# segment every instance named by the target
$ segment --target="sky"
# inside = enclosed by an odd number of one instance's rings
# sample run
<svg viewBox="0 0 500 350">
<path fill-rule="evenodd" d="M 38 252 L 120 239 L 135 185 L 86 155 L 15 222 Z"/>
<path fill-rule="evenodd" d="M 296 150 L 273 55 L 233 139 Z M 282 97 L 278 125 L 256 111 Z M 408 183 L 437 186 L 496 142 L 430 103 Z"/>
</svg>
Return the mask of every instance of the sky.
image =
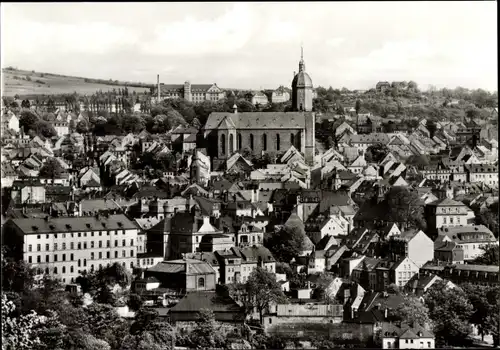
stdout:
<svg viewBox="0 0 500 350">
<path fill-rule="evenodd" d="M 135 81 L 155 84 L 158 73 L 162 83 L 181 84 L 185 81 L 202 84 L 216 83 L 221 88 L 272 89 L 281 85 L 290 86 L 300 58 L 301 44 L 304 49 L 306 68 L 315 86 L 356 89 L 370 89 L 379 81 L 415 80 L 420 86 L 481 88 L 492 91 L 497 91 L 497 1 L 465 2 L 433 2 L 337 2 L 163 3 L 2 3 L 1 34 L 2 67 L 12 66 L 24 69 L 94 78 Z"/>
</svg>

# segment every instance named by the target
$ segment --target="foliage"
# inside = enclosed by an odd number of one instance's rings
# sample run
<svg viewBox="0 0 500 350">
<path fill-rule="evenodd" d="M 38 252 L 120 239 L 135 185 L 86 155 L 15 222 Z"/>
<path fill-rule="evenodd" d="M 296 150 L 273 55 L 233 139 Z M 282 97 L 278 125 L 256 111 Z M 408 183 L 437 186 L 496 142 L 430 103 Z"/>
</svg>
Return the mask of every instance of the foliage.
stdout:
<svg viewBox="0 0 500 350">
<path fill-rule="evenodd" d="M 411 325 L 411 324 L 415 323 L 427 328 L 427 329 L 431 329 L 432 327 L 431 321 L 429 317 L 429 311 L 426 305 L 418 298 L 414 296 L 409 295 L 404 297 L 404 301 L 396 308 L 391 316 L 395 321 L 404 322 Z"/>
<path fill-rule="evenodd" d="M 215 320 L 215 316 L 213 312 L 209 309 L 201 309 L 199 312 L 199 316 L 196 327 L 190 332 L 189 337 L 189 341 L 191 345 L 199 349 L 216 348 L 224 347 L 225 343 L 225 339 L 224 338 L 219 330 L 220 326 Z"/>
<path fill-rule="evenodd" d="M 426 231 L 426 222 L 424 218 L 424 209 L 416 191 L 412 191 L 405 187 L 392 187 L 386 195 L 386 200 L 389 207 L 389 216 L 394 221 L 402 224 L 403 228 L 410 229 L 418 229 Z"/>
<path fill-rule="evenodd" d="M 140 310 L 142 308 L 144 301 L 140 295 L 133 293 L 134 294 L 130 294 L 128 301 L 128 305 L 131 310 L 136 311 Z"/>
<path fill-rule="evenodd" d="M 471 331 L 471 329 L 469 321 L 473 313 L 473 306 L 468 299 L 467 295 L 461 290 L 457 288 L 447 288 L 446 283 L 442 281 L 438 281 L 431 286 L 424 296 L 425 302 L 429 310 L 429 315 L 434 325 L 433 331 L 436 336 L 437 343 L 446 344 L 450 345 L 464 343 Z"/>
<path fill-rule="evenodd" d="M 17 261 L 10 259 L 5 259 L 5 256 L 2 260 L 2 292 L 8 292 L 10 291 L 20 293 L 26 291 L 31 290 L 34 284 L 35 269 L 33 268 L 23 260 Z"/>
<path fill-rule="evenodd" d="M 57 134 L 57 133 L 53 126 L 49 123 L 45 121 L 41 120 L 38 120 L 34 125 L 32 130 L 38 135 L 44 138 L 51 138 L 58 135 Z"/>
<path fill-rule="evenodd" d="M 332 297 L 328 292 L 328 288 L 331 284 L 333 282 L 334 278 L 333 274 L 326 272 L 322 272 L 319 276 L 315 284 L 315 288 L 313 294 L 313 298 L 318 300 L 323 301 L 329 304 L 333 303 L 334 301 Z"/>
<path fill-rule="evenodd" d="M 483 250 L 483 254 L 479 256 L 472 262 L 473 264 L 486 265 L 491 265 L 498 266 L 500 262 L 499 259 L 499 247 L 496 245 L 493 245 L 489 246 L 480 248 Z"/>
<path fill-rule="evenodd" d="M 64 171 L 64 170 L 60 162 L 55 158 L 48 158 L 44 164 L 41 168 L 39 172 L 39 176 L 42 178 L 52 179 L 59 178 L 61 177 Z"/>
<path fill-rule="evenodd" d="M 301 253 L 305 237 L 305 231 L 303 226 L 292 226 L 290 227 L 284 227 L 265 241 L 265 246 L 272 252 L 274 257 L 279 261 L 285 262 L 289 262 Z"/>
<path fill-rule="evenodd" d="M 476 216 L 477 224 L 482 224 L 488 227 L 492 231 L 496 238 L 500 237 L 499 236 L 499 225 L 500 221 L 499 216 L 499 202 L 497 201 L 490 205 L 484 210 L 477 212 L 476 210 Z"/>
<path fill-rule="evenodd" d="M 469 321 L 477 326 L 481 335 L 488 334 L 492 334 L 498 338 L 498 331 L 500 312 L 499 306 L 500 292 L 496 286 L 488 286 L 467 283 L 461 284 L 461 288 L 464 290 L 472 305 L 474 310 Z"/>
<path fill-rule="evenodd" d="M 30 130 L 35 130 L 36 128 L 36 123 L 40 120 L 38 116 L 33 112 L 29 110 L 25 110 L 21 112 L 19 123 L 20 127 L 23 128 L 26 133 Z"/>
<path fill-rule="evenodd" d="M 29 314 L 18 317 L 12 317 L 16 307 L 13 302 L 7 300 L 7 296 L 2 293 L 2 350 L 15 350 L 32 349 L 39 345 L 40 341 L 35 330 L 36 327 L 44 322 L 44 318 L 38 315 L 33 311 Z"/>
<path fill-rule="evenodd" d="M 250 275 L 245 285 L 249 301 L 258 311 L 260 315 L 261 323 L 263 319 L 263 312 L 269 307 L 271 303 L 285 303 L 287 302 L 280 285 L 276 280 L 275 274 L 267 271 L 260 267 L 257 267 Z"/>
<path fill-rule="evenodd" d="M 387 155 L 389 153 L 389 149 L 388 148 L 385 144 L 377 143 L 378 144 L 370 145 L 367 149 L 367 150 L 365 154 L 365 160 L 368 162 L 378 163 L 384 159 Z"/>
</svg>

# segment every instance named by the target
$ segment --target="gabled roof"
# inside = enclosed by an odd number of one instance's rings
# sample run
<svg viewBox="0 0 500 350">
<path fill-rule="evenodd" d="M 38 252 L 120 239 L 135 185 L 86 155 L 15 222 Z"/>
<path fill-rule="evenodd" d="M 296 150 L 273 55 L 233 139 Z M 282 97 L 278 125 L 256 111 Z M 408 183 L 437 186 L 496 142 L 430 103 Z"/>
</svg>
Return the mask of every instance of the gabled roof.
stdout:
<svg viewBox="0 0 500 350">
<path fill-rule="evenodd" d="M 191 313 L 196 319 L 200 310 L 206 308 L 214 312 L 216 320 L 227 320 L 226 317 L 221 317 L 220 313 L 241 313 L 242 309 L 232 298 L 219 295 L 215 292 L 195 291 L 188 294 L 169 310 L 172 314 L 179 313 Z"/>
<path fill-rule="evenodd" d="M 218 112 L 212 112 L 209 116 L 203 130 L 208 130 L 217 129 L 223 120 L 223 119 L 228 118 L 232 123 L 236 129 L 265 129 L 276 128 L 297 129 L 301 129 L 305 128 L 305 115 L 313 112 L 240 112 L 236 113 Z"/>
</svg>

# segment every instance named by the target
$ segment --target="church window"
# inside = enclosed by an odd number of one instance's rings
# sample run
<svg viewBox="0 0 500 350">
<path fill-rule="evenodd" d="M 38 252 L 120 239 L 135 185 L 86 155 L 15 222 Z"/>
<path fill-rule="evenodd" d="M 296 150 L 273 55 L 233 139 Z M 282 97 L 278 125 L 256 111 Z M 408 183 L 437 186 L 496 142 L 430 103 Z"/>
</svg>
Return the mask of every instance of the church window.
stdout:
<svg viewBox="0 0 500 350">
<path fill-rule="evenodd" d="M 262 139 L 263 146 L 263 150 L 266 151 L 267 149 L 267 135 L 265 134 L 263 134 Z"/>
<path fill-rule="evenodd" d="M 225 150 L 226 144 L 225 136 L 223 133 L 221 136 L 221 154 L 223 155 L 225 154 Z"/>
<path fill-rule="evenodd" d="M 294 145 L 294 140 L 295 142 L 294 138 L 294 134 L 291 134 L 290 137 L 290 143 L 293 147 Z"/>
<path fill-rule="evenodd" d="M 229 139 L 229 151 L 231 155 L 234 151 L 234 138 L 233 134 L 230 134 Z"/>
<path fill-rule="evenodd" d="M 254 138 L 253 134 L 250 134 L 250 149 L 253 150 L 254 150 Z"/>
<path fill-rule="evenodd" d="M 238 133 L 237 136 L 237 147 L 240 151 L 242 148 L 242 137 L 240 133 Z"/>
<path fill-rule="evenodd" d="M 278 133 L 276 136 L 276 148 L 278 152 L 280 149 L 280 136 Z"/>
</svg>

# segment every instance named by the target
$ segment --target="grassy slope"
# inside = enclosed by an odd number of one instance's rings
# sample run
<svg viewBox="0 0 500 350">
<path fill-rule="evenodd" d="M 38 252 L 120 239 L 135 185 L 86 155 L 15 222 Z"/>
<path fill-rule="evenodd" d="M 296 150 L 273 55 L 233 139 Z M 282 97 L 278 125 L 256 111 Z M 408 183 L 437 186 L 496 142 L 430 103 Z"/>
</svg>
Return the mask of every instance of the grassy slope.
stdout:
<svg viewBox="0 0 500 350">
<path fill-rule="evenodd" d="M 15 96 L 17 93 L 21 98 L 25 95 L 39 95 L 66 94 L 76 92 L 80 94 L 92 94 L 101 88 L 102 92 L 114 89 L 123 88 L 124 85 L 120 86 L 95 83 L 86 83 L 82 77 L 72 77 L 39 72 L 33 73 L 31 71 L 17 70 L 8 70 L 2 69 L 2 95 L 7 96 Z M 143 87 L 128 87 L 130 94 L 135 90 L 138 94 L 150 89 Z M 27 75 L 31 77 L 31 81 L 14 79 L 14 75 L 24 79 Z M 36 83 L 36 79 L 45 82 L 45 84 Z"/>
</svg>

